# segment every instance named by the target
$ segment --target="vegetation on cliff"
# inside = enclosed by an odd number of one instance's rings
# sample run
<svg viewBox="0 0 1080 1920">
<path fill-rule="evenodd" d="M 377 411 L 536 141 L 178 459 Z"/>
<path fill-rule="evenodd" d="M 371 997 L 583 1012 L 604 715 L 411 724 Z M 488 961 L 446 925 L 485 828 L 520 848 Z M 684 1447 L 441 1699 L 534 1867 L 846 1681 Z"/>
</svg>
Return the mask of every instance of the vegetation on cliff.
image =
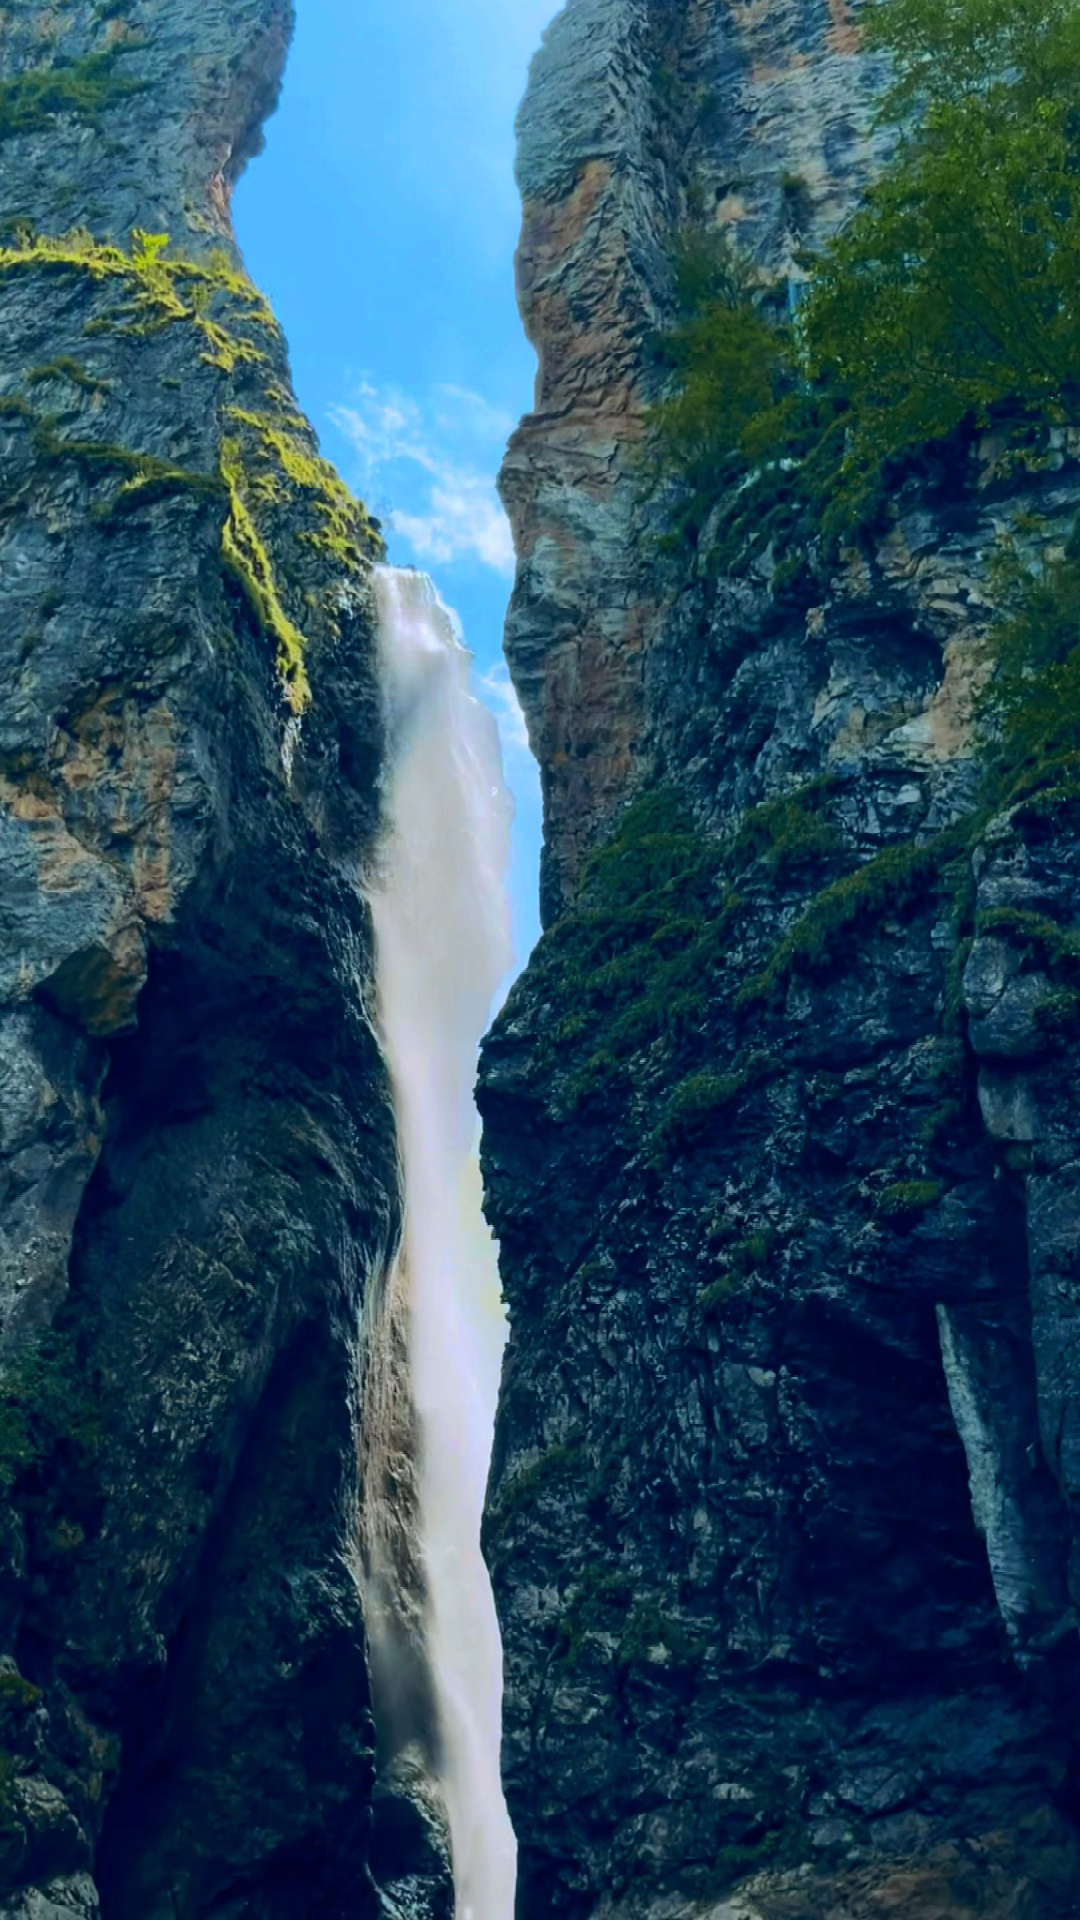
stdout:
<svg viewBox="0 0 1080 1920">
<path fill-rule="evenodd" d="M 221 557 L 224 571 L 241 590 L 255 619 L 275 646 L 276 662 L 289 705 L 301 712 L 309 699 L 305 658 L 312 599 L 290 591 L 289 577 L 300 570 L 283 558 L 286 545 L 315 553 L 332 566 L 334 586 L 320 597 L 322 618 L 332 626 L 342 573 L 356 578 L 383 551 L 378 529 L 326 461 L 320 458 L 307 425 L 277 382 L 274 363 L 280 346 L 277 324 L 266 300 L 224 249 L 195 260 L 173 252 L 168 235 L 135 230 L 126 249 L 79 230 L 57 236 L 39 235 L 22 226 L 0 250 L 0 278 L 33 274 L 83 280 L 115 297 L 85 325 L 87 336 L 149 339 L 175 327 L 194 331 L 202 363 L 228 382 L 221 395 L 225 421 L 217 472 L 199 473 L 146 451 L 60 431 L 59 416 L 36 403 L 37 389 L 59 380 L 94 397 L 109 388 L 70 356 L 27 371 L 27 394 L 9 393 L 0 400 L 0 418 L 28 428 L 39 461 L 72 461 L 94 480 L 118 475 L 121 486 L 91 508 L 95 517 L 110 523 L 169 494 L 183 493 L 219 504 L 222 510 Z"/>
<path fill-rule="evenodd" d="M 19 134 L 35 133 L 47 130 L 57 115 L 70 115 L 81 124 L 98 129 L 104 114 L 135 94 L 145 91 L 148 83 L 125 75 L 117 70 L 119 60 L 141 44 L 140 40 L 117 41 L 102 51 L 76 59 L 58 59 L 49 65 L 32 68 L 0 82 L 0 142 Z"/>
<path fill-rule="evenodd" d="M 691 238 L 676 273 L 682 319 L 660 350 L 675 375 L 675 390 L 653 412 L 663 460 L 680 480 L 684 520 L 696 529 L 719 506 L 719 564 L 755 559 L 769 545 L 830 544 L 875 516 L 886 479 L 902 464 L 1002 416 L 1056 426 L 1080 420 L 1080 133 L 1075 112 L 1075 75 L 1080 65 L 1080 12 L 1071 0 L 883 0 L 867 18 L 871 40 L 890 54 L 896 79 L 880 110 L 895 139 L 894 157 L 845 228 L 806 267 L 809 276 L 796 309 L 722 237 Z"/>
</svg>

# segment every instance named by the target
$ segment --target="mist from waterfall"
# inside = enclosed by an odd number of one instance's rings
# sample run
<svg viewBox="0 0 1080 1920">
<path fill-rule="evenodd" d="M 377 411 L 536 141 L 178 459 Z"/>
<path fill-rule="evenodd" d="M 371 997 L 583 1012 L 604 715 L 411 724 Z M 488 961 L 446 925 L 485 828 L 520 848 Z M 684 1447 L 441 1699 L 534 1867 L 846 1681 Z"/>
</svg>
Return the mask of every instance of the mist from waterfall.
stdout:
<svg viewBox="0 0 1080 1920">
<path fill-rule="evenodd" d="M 377 576 L 382 680 L 390 727 L 387 830 L 379 873 L 370 893 L 375 929 L 380 1023 L 395 1096 L 406 1202 L 402 1255 L 408 1292 L 410 1379 L 420 1435 L 419 1518 L 427 1592 L 427 1638 L 441 1725 L 442 1781 L 451 1831 L 458 1920 L 512 1920 L 517 1853 L 500 1783 L 502 1654 L 493 1598 L 478 1543 L 505 1335 L 494 1244 L 481 1215 L 474 1086 L 478 1046 L 512 957 L 506 880 L 512 805 L 504 784 L 496 723 L 470 690 L 470 659 L 454 619 L 421 573 L 380 567 Z"/>
</svg>

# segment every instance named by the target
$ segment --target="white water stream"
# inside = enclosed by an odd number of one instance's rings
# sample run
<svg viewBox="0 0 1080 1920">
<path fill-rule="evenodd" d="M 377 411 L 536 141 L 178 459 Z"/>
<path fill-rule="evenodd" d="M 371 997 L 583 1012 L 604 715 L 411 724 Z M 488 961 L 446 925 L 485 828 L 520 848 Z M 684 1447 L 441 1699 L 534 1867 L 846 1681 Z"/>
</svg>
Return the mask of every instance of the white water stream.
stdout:
<svg viewBox="0 0 1080 1920">
<path fill-rule="evenodd" d="M 505 1333 L 501 1312 L 495 1249 L 481 1214 L 473 1091 L 479 1042 L 511 962 L 507 872 L 512 804 L 504 785 L 496 721 L 469 691 L 470 660 L 455 623 L 424 575 L 382 567 L 377 578 L 383 687 L 390 717 L 391 778 L 386 805 L 388 827 L 380 874 L 371 892 L 382 1038 L 394 1086 L 406 1198 L 403 1255 L 408 1284 L 410 1373 L 421 1442 L 419 1483 L 420 1527 L 428 1594 L 427 1636 L 441 1723 L 444 1791 L 451 1830 L 458 1920 L 512 1920 L 517 1855 L 499 1780 L 503 1659 L 493 1600 L 478 1541 Z"/>
</svg>

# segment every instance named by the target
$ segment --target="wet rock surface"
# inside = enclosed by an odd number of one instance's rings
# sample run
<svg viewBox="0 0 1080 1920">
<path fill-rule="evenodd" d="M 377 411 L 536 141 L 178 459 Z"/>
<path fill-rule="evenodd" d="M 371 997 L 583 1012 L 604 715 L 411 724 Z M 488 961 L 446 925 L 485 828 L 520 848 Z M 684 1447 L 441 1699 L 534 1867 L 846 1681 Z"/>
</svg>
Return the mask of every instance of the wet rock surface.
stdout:
<svg viewBox="0 0 1080 1920">
<path fill-rule="evenodd" d="M 1051 531 L 1071 525 L 1080 488 L 1075 448 L 1060 439 L 1038 471 L 1002 472 L 993 442 L 971 443 L 959 468 L 905 479 L 870 550 L 844 556 L 813 607 L 777 599 L 762 579 L 715 576 L 706 528 L 696 556 L 665 555 L 633 452 L 650 383 L 648 327 L 666 312 L 666 254 L 690 206 L 783 273 L 797 243 L 781 181 L 802 177 L 804 239 L 835 226 L 876 163 L 868 109 L 879 84 L 848 9 L 570 3 L 548 34 L 522 117 L 523 309 L 541 357 L 538 407 L 512 443 L 504 483 L 521 555 L 507 648 L 546 778 L 546 934 L 486 1045 L 481 1075 L 485 1177 L 512 1321 L 485 1532 L 505 1641 L 508 1690 L 503 1772 L 522 1849 L 522 1920 L 808 1920 L 1078 1915 L 1075 1259 L 1077 1246 L 1075 1012 L 1069 943 L 1079 921 L 1072 807 L 988 808 L 972 716 L 995 593 L 986 557 L 1002 520 L 1031 511 Z"/>
</svg>

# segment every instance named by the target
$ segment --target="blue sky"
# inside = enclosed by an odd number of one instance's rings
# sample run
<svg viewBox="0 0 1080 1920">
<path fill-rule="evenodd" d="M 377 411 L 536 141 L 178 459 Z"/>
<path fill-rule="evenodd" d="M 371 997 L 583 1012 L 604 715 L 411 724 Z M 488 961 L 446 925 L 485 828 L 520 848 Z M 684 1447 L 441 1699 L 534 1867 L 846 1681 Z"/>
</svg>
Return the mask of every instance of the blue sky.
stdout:
<svg viewBox="0 0 1080 1920">
<path fill-rule="evenodd" d="M 513 570 L 509 534 L 493 485 L 507 433 L 531 401 L 534 361 L 515 310 L 512 265 L 520 214 L 513 176 L 513 119 L 531 55 L 560 0 L 297 0 L 298 28 L 281 107 L 267 128 L 267 148 L 237 189 L 233 213 L 250 272 L 271 298 L 289 339 L 297 392 L 331 459 L 387 526 L 391 560 L 424 566 L 461 617 L 487 698 L 500 715 L 508 780 L 519 804 L 512 886 L 519 960 L 536 935 L 536 876 L 540 829 L 538 784 L 501 656 L 501 628 Z"/>
</svg>

